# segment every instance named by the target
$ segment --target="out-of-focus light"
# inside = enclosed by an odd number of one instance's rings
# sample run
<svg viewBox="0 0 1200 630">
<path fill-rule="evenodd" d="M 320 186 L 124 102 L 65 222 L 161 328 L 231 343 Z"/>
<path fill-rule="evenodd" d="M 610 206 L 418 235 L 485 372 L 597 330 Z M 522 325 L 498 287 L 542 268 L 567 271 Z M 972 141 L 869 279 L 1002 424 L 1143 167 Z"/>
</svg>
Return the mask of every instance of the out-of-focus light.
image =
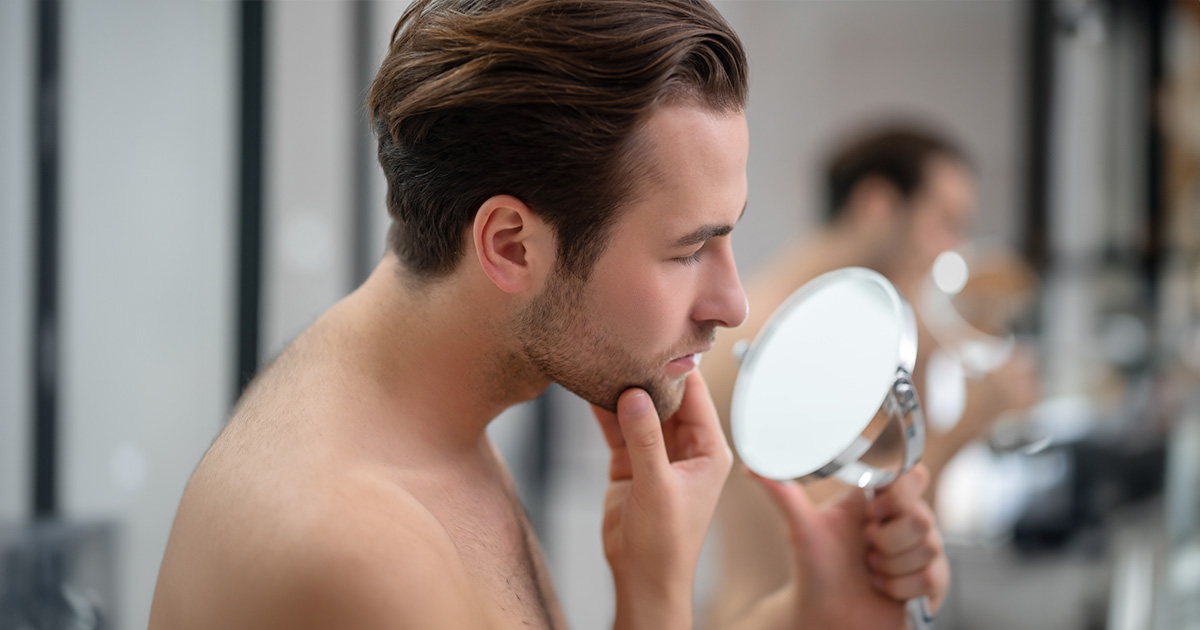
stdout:
<svg viewBox="0 0 1200 630">
<path fill-rule="evenodd" d="M 960 360 L 944 350 L 938 349 L 931 353 L 927 362 L 925 379 L 926 387 L 924 402 L 926 420 L 931 427 L 939 432 L 949 431 L 959 422 L 965 409 L 966 399 L 966 373 Z"/>
<path fill-rule="evenodd" d="M 940 290 L 949 295 L 957 295 L 965 286 L 969 276 L 968 268 L 965 259 L 955 251 L 946 251 L 939 255 L 935 261 L 932 269 L 932 273 L 935 284 Z"/>
<path fill-rule="evenodd" d="M 873 476 L 871 471 L 865 471 L 860 477 L 857 484 L 860 488 L 867 488 L 871 481 Z"/>
</svg>

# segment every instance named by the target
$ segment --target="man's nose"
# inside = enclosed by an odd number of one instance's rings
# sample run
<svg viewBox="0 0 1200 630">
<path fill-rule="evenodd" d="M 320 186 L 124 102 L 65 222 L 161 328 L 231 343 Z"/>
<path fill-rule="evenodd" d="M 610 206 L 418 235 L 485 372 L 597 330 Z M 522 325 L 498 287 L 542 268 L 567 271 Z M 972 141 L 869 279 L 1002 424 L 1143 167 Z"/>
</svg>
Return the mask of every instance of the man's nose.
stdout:
<svg viewBox="0 0 1200 630">
<path fill-rule="evenodd" d="M 718 326 L 734 328 L 742 324 L 748 316 L 748 303 L 738 275 L 731 247 L 727 247 L 720 255 L 721 259 L 713 275 L 707 280 L 699 302 L 694 312 L 695 319 L 702 322 L 710 322 Z"/>
</svg>

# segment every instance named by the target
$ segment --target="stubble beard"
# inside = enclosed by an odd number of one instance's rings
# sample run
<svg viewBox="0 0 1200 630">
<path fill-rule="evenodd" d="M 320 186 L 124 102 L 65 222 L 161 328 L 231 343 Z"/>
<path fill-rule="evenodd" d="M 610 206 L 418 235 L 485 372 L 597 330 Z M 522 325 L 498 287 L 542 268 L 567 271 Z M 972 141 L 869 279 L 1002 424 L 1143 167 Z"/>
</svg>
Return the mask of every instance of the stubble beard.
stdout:
<svg viewBox="0 0 1200 630">
<path fill-rule="evenodd" d="M 587 283 L 557 271 L 546 289 L 515 318 L 514 329 L 523 358 L 539 372 L 590 403 L 614 413 L 621 393 L 632 387 L 643 388 L 650 396 L 661 420 L 668 418 L 678 409 L 682 401 L 685 379 L 667 379 L 661 369 L 672 357 L 641 361 L 620 345 L 614 337 L 590 321 L 585 299 Z"/>
</svg>

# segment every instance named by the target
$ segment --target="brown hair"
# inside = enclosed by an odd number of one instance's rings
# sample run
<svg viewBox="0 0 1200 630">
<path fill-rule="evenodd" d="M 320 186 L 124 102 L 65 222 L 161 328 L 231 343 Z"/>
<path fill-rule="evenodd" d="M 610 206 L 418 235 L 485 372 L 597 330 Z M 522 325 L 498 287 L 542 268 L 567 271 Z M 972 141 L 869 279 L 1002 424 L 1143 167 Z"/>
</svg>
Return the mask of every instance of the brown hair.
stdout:
<svg viewBox="0 0 1200 630">
<path fill-rule="evenodd" d="M 879 177 L 894 187 L 903 199 L 910 200 L 925 182 L 926 170 L 929 160 L 934 157 L 944 157 L 970 167 L 970 161 L 965 152 L 944 135 L 915 123 L 893 123 L 868 130 L 845 143 L 832 155 L 826 170 L 826 208 L 831 218 L 838 217 L 857 184 L 868 177 Z"/>
<path fill-rule="evenodd" d="M 404 13 L 395 28 L 388 53 L 370 89 L 368 108 L 378 139 L 378 157 L 388 183 L 387 206 L 393 221 L 388 244 L 415 278 L 432 279 L 451 272 L 462 255 L 465 232 L 482 203 L 498 193 L 519 198 L 557 230 L 560 268 L 584 279 L 605 245 L 608 227 L 649 167 L 637 149 L 636 130 L 656 105 L 684 99 L 724 113 L 743 109 L 747 92 L 746 58 L 740 40 L 707 0 L 419 0 Z"/>
</svg>

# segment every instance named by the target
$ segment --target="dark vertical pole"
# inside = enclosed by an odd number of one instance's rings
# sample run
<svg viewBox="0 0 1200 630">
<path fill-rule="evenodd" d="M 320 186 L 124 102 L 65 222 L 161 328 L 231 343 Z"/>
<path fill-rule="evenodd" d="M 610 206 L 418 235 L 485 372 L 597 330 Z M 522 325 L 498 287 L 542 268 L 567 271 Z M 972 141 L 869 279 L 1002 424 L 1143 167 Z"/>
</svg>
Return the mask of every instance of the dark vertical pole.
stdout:
<svg viewBox="0 0 1200 630">
<path fill-rule="evenodd" d="M 368 254 L 379 250 L 381 244 L 374 241 L 371 228 L 373 212 L 382 211 L 373 201 L 371 194 L 374 146 L 373 136 L 365 106 L 367 90 L 375 69 L 371 34 L 374 3 L 368 0 L 353 3 L 352 39 L 354 50 L 352 73 L 354 80 L 355 115 L 352 133 L 352 201 L 354 210 L 352 236 L 351 288 L 365 281 L 373 266 Z"/>
<path fill-rule="evenodd" d="M 1142 258 L 1142 276 L 1148 291 L 1148 303 L 1156 304 L 1158 300 L 1158 286 L 1166 245 L 1165 153 L 1165 144 L 1158 116 L 1157 101 L 1164 77 L 1165 33 L 1168 6 L 1166 0 L 1146 0 L 1145 4 L 1135 3 L 1142 8 L 1146 67 L 1143 98 L 1147 99 L 1145 110 L 1148 114 L 1143 122 L 1145 133 L 1145 183 L 1146 217 L 1144 247 Z"/>
<path fill-rule="evenodd" d="M 1026 71 L 1027 75 L 1026 106 L 1027 134 L 1024 165 L 1026 173 L 1025 220 L 1023 232 L 1024 250 L 1031 263 L 1041 272 L 1047 269 L 1050 254 L 1048 250 L 1051 167 L 1051 137 L 1053 110 L 1053 88 L 1055 77 L 1055 3 L 1051 0 L 1030 0 L 1025 4 L 1028 15 Z"/>
<path fill-rule="evenodd" d="M 552 406 L 557 386 L 551 386 L 532 402 L 533 425 L 530 448 L 529 467 L 529 504 L 527 510 L 536 532 L 541 537 L 546 536 L 548 524 L 548 507 L 552 472 L 555 435 L 553 429 Z"/>
<path fill-rule="evenodd" d="M 36 149 L 36 169 L 35 173 L 37 261 L 35 269 L 35 321 L 36 332 L 33 361 L 34 400 L 33 463 L 33 513 L 36 518 L 53 518 L 58 512 L 57 446 L 58 344 L 58 285 L 60 117 L 59 108 L 60 83 L 59 42 L 60 17 L 58 0 L 43 0 L 36 3 L 36 27 L 37 39 L 35 109 Z"/>
<path fill-rule="evenodd" d="M 260 302 L 262 275 L 263 186 L 264 157 L 265 3 L 259 0 L 248 0 L 239 4 L 240 14 L 240 62 L 239 197 L 238 201 L 239 227 L 238 288 L 238 336 L 236 390 L 238 397 L 256 373 L 259 364 Z"/>
</svg>

